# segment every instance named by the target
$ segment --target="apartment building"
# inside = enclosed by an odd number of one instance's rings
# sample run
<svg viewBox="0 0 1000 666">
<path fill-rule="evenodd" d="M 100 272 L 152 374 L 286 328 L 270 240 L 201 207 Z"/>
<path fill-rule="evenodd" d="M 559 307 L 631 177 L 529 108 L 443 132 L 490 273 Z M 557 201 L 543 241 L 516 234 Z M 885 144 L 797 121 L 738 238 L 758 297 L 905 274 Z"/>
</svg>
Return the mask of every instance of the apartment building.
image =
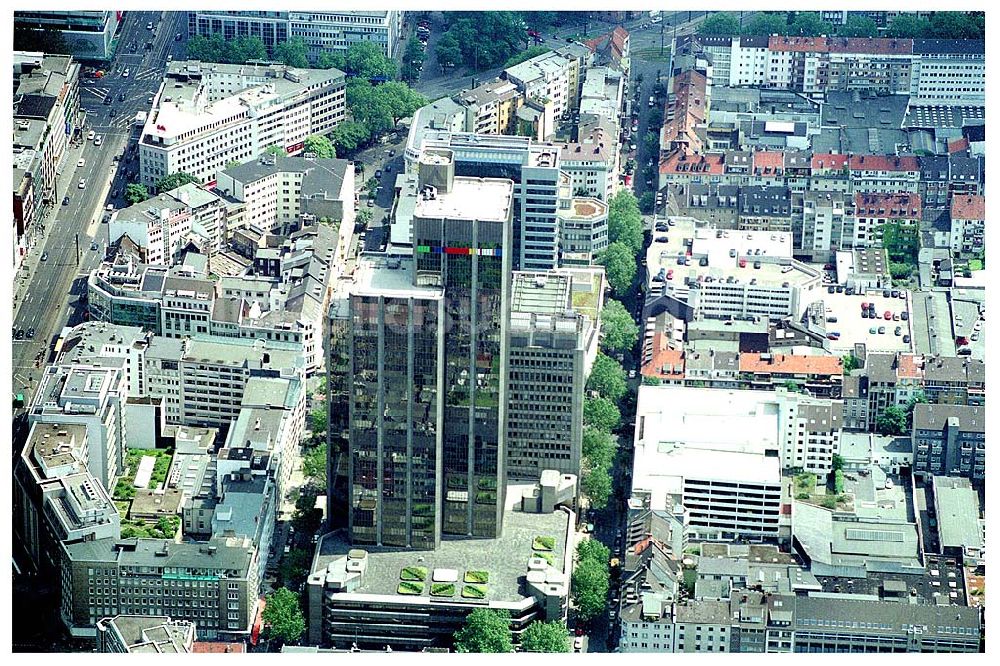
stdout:
<svg viewBox="0 0 1000 666">
<path fill-rule="evenodd" d="M 583 417 L 584 384 L 596 354 L 604 286 L 603 270 L 599 269 L 563 269 L 556 271 L 514 273 L 511 296 L 510 357 L 508 365 L 507 478 L 537 480 L 544 470 L 556 470 L 563 474 L 580 475 Z"/>
<path fill-rule="evenodd" d="M 88 469 L 90 451 L 86 425 L 54 422 L 35 422 L 30 428 L 27 441 L 15 464 L 13 502 L 14 530 L 19 536 L 36 575 L 57 575 L 59 563 L 59 543 L 63 541 L 80 541 L 118 536 L 120 527 L 118 511 L 102 484 Z"/>
<path fill-rule="evenodd" d="M 545 108 L 545 116 L 543 138 L 547 138 L 554 131 L 555 121 L 568 111 L 575 111 L 579 105 L 579 95 L 585 68 L 592 63 L 593 55 L 588 48 L 575 42 L 540 55 L 503 70 L 501 77 L 516 85 L 526 99 L 535 101 Z"/>
<path fill-rule="evenodd" d="M 234 65 L 175 60 L 170 63 L 142 132 L 139 144 L 140 182 L 150 188 L 166 176 L 179 171 L 190 173 L 204 183 L 212 182 L 230 162 L 249 162 L 270 146 L 277 146 L 294 155 L 302 152 L 305 138 L 311 135 L 329 133 L 345 116 L 345 75 L 337 70 L 294 69 L 281 65 Z"/>
<path fill-rule="evenodd" d="M 983 360 L 966 357 L 947 357 L 935 355 L 925 357 L 923 383 L 923 392 L 930 403 L 985 406 L 985 364 Z"/>
<path fill-rule="evenodd" d="M 919 228 L 923 215 L 920 196 L 914 192 L 901 192 L 890 194 L 873 194 L 857 193 L 854 198 L 855 228 L 855 247 L 870 247 L 878 244 L 878 231 L 881 226 L 887 224 L 898 224 L 909 227 Z"/>
<path fill-rule="evenodd" d="M 902 353 L 890 354 L 872 353 L 866 355 L 863 369 L 856 370 L 844 378 L 843 392 L 844 404 L 844 423 L 846 428 L 874 431 L 876 418 L 888 405 L 903 407 L 923 389 L 924 360 L 920 356 Z"/>
<path fill-rule="evenodd" d="M 560 265 L 565 266 L 589 266 L 594 265 L 600 252 L 607 248 L 609 244 L 607 224 L 608 218 L 608 207 L 605 202 L 593 197 L 575 197 L 570 195 L 572 189 L 570 176 L 564 172 L 561 176 L 559 206 L 557 211 L 560 233 Z"/>
<path fill-rule="evenodd" d="M 570 177 L 572 193 L 596 198 L 602 201 L 608 201 L 618 187 L 618 160 L 619 156 L 617 136 L 613 126 L 607 127 L 596 126 L 586 135 L 581 127 L 580 141 L 565 144 L 560 151 L 560 169 Z"/>
<path fill-rule="evenodd" d="M 190 242 L 194 241 L 213 253 L 224 249 L 227 237 L 227 205 L 221 197 L 190 183 L 183 186 L 112 213 L 107 223 L 110 244 L 117 244 L 125 235 L 136 247 L 145 264 L 168 266 L 179 261 Z"/>
<path fill-rule="evenodd" d="M 985 407 L 975 406 L 921 403 L 914 406 L 912 436 L 915 449 L 914 474 L 924 478 L 931 475 L 963 476 L 977 482 L 985 481 Z"/>
<path fill-rule="evenodd" d="M 109 538 L 61 544 L 60 618 L 73 637 L 96 637 L 98 620 L 119 615 L 162 615 L 195 623 L 200 636 L 209 639 L 248 639 L 259 609 L 258 595 L 261 581 L 257 577 L 258 550 L 249 538 L 221 537 L 202 543 L 143 538 L 123 540 Z"/>
<path fill-rule="evenodd" d="M 40 377 L 38 387 L 28 410 L 28 424 L 60 423 L 81 425 L 86 428 L 87 453 L 86 458 L 88 471 L 106 488 L 112 488 L 123 470 L 124 456 L 128 441 L 122 413 L 127 396 L 128 387 L 122 369 L 113 367 L 95 367 L 77 364 L 47 366 Z"/>
<path fill-rule="evenodd" d="M 238 37 L 253 36 L 260 37 L 269 50 L 291 38 L 300 37 L 307 43 L 309 61 L 315 62 L 316 56 L 325 51 L 344 52 L 355 43 L 373 43 L 389 58 L 396 58 L 402 31 L 403 12 L 395 10 L 381 11 L 339 11 L 307 12 L 285 11 L 223 11 L 201 10 L 187 12 L 189 34 L 206 36 L 219 33 L 227 40 Z"/>
<path fill-rule="evenodd" d="M 954 256 L 967 258 L 983 255 L 985 251 L 985 197 L 981 195 L 954 195 L 951 202 L 951 216 L 950 247 Z"/>
<path fill-rule="evenodd" d="M 270 233 L 286 234 L 302 224 L 302 217 L 311 215 L 315 219 L 325 219 L 334 225 L 345 224 L 353 227 L 355 212 L 355 176 L 353 166 L 345 160 L 304 157 L 276 157 L 267 155 L 257 160 L 224 169 L 218 173 L 215 190 L 245 204 L 243 224 Z"/>
<path fill-rule="evenodd" d="M 97 623 L 96 631 L 97 653 L 127 653 L 146 654 L 150 653 L 169 654 L 187 654 L 193 652 L 196 626 L 194 622 L 182 620 L 177 621 L 165 616 L 128 615 L 101 618 Z"/>
<path fill-rule="evenodd" d="M 841 192 L 821 192 L 807 191 L 802 196 L 803 207 L 801 231 L 793 221 L 793 233 L 795 240 L 795 254 L 816 262 L 828 262 L 835 255 L 836 251 L 854 248 L 858 241 L 858 228 L 850 198 Z"/>
<path fill-rule="evenodd" d="M 507 80 L 497 79 L 480 85 L 470 90 L 464 90 L 452 99 L 465 109 L 465 120 L 463 130 L 477 134 L 511 134 L 516 126 L 516 112 L 524 102 L 524 97 L 516 84 Z"/>
</svg>

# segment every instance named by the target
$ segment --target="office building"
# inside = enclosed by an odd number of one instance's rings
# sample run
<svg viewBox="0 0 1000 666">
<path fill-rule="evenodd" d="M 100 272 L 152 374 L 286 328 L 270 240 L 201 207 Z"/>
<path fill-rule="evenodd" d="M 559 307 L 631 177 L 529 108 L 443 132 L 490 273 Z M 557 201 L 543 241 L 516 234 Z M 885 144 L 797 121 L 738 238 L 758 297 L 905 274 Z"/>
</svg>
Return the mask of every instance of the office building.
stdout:
<svg viewBox="0 0 1000 666">
<path fill-rule="evenodd" d="M 72 55 L 78 59 L 105 61 L 111 57 L 114 37 L 120 23 L 123 19 L 124 11 L 18 11 L 14 13 L 15 28 L 35 30 L 52 30 L 60 32 Z"/>
<path fill-rule="evenodd" d="M 932 476 L 931 483 L 936 521 L 937 541 L 941 555 L 957 558 L 964 566 L 979 566 L 984 563 L 985 553 L 985 521 L 981 519 L 979 495 L 967 479 L 959 477 Z"/>
<path fill-rule="evenodd" d="M 609 246 L 607 223 L 608 219 L 608 204 L 596 197 L 572 197 L 571 179 L 568 173 L 561 173 L 560 178 L 559 200 L 557 214 L 560 233 L 560 262 L 562 266 L 575 266 L 588 267 L 596 264 L 597 256 Z"/>
<path fill-rule="evenodd" d="M 248 639 L 259 609 L 258 595 L 261 581 L 257 577 L 258 550 L 250 539 L 220 537 L 201 543 L 142 538 L 122 540 L 110 538 L 62 544 L 61 570 L 60 619 L 73 637 L 96 637 L 98 620 L 119 615 L 146 615 L 155 607 L 155 613 L 194 623 L 201 637 L 209 639 Z"/>
<path fill-rule="evenodd" d="M 271 52 L 276 45 L 295 37 L 302 37 L 308 48 L 308 58 L 314 63 L 320 53 L 331 51 L 344 53 L 351 46 L 358 43 L 373 43 L 390 59 L 396 56 L 401 35 L 403 12 L 394 10 L 384 11 L 339 11 L 329 10 L 321 12 L 272 11 L 226 11 L 199 10 L 188 12 L 188 34 L 207 36 L 220 33 L 227 40 L 238 37 L 255 36 L 260 38 Z"/>
<path fill-rule="evenodd" d="M 604 287 L 603 269 L 563 269 L 558 271 L 514 273 L 511 301 L 510 344 L 507 425 L 507 479 L 538 479 L 544 469 L 579 476 L 582 444 L 584 387 L 589 370 L 596 355 Z"/>
<path fill-rule="evenodd" d="M 112 488 L 123 469 L 125 451 L 128 441 L 122 415 L 128 389 L 122 369 L 113 367 L 94 367 L 78 364 L 48 366 L 40 378 L 38 387 L 28 411 L 28 424 L 44 424 L 51 423 L 83 425 L 87 430 L 87 469 L 106 488 Z"/>
<path fill-rule="evenodd" d="M 265 232 L 285 234 L 301 225 L 303 216 L 310 216 L 316 220 L 324 220 L 338 227 L 342 222 L 353 227 L 355 211 L 354 205 L 355 189 L 354 170 L 349 162 L 344 160 L 298 157 L 276 157 L 267 155 L 256 160 L 222 170 L 217 177 L 216 190 L 246 205 L 242 223 Z"/>
<path fill-rule="evenodd" d="M 271 146 L 277 146 L 294 155 L 302 152 L 305 139 L 311 135 L 328 133 L 345 118 L 345 75 L 336 69 L 319 70 L 290 68 L 283 65 L 235 65 L 174 60 L 168 67 L 139 141 L 140 182 L 150 188 L 167 175 L 182 171 L 192 174 L 203 183 L 210 183 L 233 161 L 244 163 L 253 160 Z"/>
<path fill-rule="evenodd" d="M 513 186 L 509 180 L 457 177 L 451 151 L 435 150 L 420 161 L 420 194 L 412 215 L 413 259 L 395 254 L 362 261 L 335 300 L 331 315 L 328 371 L 331 400 L 331 433 L 339 433 L 331 451 L 341 445 L 346 432 L 349 447 L 350 535 L 354 543 L 433 547 L 442 534 L 493 538 L 500 533 L 503 499 L 508 353 L 509 283 Z M 349 424 L 335 414 L 349 408 Z M 340 368 L 348 370 L 346 377 L 335 377 Z"/>
<path fill-rule="evenodd" d="M 985 478 L 985 432 L 986 426 L 985 407 L 977 406 L 920 403 L 914 406 L 912 435 L 915 451 L 913 473 L 920 478 L 932 475 L 962 476 L 976 482 L 983 482 Z"/>
<path fill-rule="evenodd" d="M 97 653 L 169 654 L 187 654 L 193 652 L 195 633 L 195 622 L 183 620 L 177 621 L 165 616 L 133 615 L 119 615 L 103 618 L 97 622 Z"/>
</svg>

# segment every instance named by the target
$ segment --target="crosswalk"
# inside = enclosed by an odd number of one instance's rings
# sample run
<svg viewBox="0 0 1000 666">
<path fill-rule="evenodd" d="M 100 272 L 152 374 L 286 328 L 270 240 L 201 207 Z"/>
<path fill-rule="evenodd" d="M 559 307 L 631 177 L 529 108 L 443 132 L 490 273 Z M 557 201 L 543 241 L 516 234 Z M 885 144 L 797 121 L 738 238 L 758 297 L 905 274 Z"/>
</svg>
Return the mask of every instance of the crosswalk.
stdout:
<svg viewBox="0 0 1000 666">
<path fill-rule="evenodd" d="M 147 68 L 143 67 L 133 74 L 137 80 L 149 81 L 162 79 L 163 73 L 164 72 L 163 68 Z"/>
</svg>

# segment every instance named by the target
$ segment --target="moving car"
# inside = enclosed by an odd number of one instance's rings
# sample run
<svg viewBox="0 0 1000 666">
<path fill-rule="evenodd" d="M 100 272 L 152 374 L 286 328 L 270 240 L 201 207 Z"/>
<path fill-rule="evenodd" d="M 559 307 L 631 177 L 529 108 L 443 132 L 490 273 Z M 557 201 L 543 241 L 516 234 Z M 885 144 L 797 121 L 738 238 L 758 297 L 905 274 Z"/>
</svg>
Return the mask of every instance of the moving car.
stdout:
<svg viewBox="0 0 1000 666">
<path fill-rule="evenodd" d="M 146 28 L 148 30 L 152 30 L 153 28 L 153 24 L 152 22 L 148 22 Z"/>
<path fill-rule="evenodd" d="M 69 205 L 70 201 L 69 197 L 67 196 L 66 196 L 63 198 L 62 205 L 65 206 Z"/>
<path fill-rule="evenodd" d="M 128 78 L 130 74 L 130 70 L 131 69 L 127 68 L 123 71 L 122 76 L 124 78 Z"/>
<path fill-rule="evenodd" d="M 78 160 L 77 167 L 80 168 L 84 167 L 85 165 L 85 159 L 82 158 Z"/>
<path fill-rule="evenodd" d="M 90 248 L 92 251 L 98 249 L 98 245 L 96 241 L 92 241 Z"/>
<path fill-rule="evenodd" d="M 84 189 L 86 186 L 86 181 L 85 179 L 81 179 L 78 184 L 78 189 Z"/>
<path fill-rule="evenodd" d="M 33 339 L 35 335 L 35 329 L 33 328 L 28 328 L 26 334 L 25 332 L 25 337 L 28 339 Z"/>
<path fill-rule="evenodd" d="M 47 261 L 48 256 L 47 252 L 43 252 L 41 256 L 41 261 Z"/>
</svg>

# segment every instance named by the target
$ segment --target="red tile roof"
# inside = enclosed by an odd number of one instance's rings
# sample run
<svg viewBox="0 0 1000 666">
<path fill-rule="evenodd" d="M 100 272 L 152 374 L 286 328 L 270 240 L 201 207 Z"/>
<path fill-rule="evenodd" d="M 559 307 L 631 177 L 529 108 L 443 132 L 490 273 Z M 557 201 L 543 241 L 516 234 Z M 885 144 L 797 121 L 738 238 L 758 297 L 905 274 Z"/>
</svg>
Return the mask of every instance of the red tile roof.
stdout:
<svg viewBox="0 0 1000 666">
<path fill-rule="evenodd" d="M 897 378 L 903 379 L 906 378 L 918 379 L 923 376 L 922 361 L 917 355 L 900 353 L 897 357 Z"/>
<path fill-rule="evenodd" d="M 675 173 L 721 175 L 725 173 L 725 161 L 724 154 L 718 153 L 709 153 L 702 155 L 693 154 L 682 149 L 678 149 L 661 159 L 659 166 L 659 173 L 664 174 Z"/>
<path fill-rule="evenodd" d="M 828 49 L 827 38 L 823 37 L 793 37 L 771 36 L 769 40 L 769 50 L 774 51 L 799 52 L 826 52 Z"/>
<path fill-rule="evenodd" d="M 784 153 L 780 151 L 759 151 L 753 153 L 753 167 L 755 172 L 759 169 L 761 174 L 768 173 L 774 173 L 775 169 L 781 169 L 784 165 Z M 764 170 L 769 168 L 769 172 Z"/>
<path fill-rule="evenodd" d="M 689 146 L 696 152 L 700 152 L 702 144 L 694 129 L 697 124 L 704 123 L 706 116 L 706 101 L 707 79 L 705 75 L 695 70 L 686 70 L 674 78 L 672 101 L 665 110 L 665 117 L 670 119 L 662 126 L 660 146 L 668 150 L 674 141 L 679 141 Z"/>
<path fill-rule="evenodd" d="M 963 137 L 948 142 L 948 153 L 953 154 L 963 152 L 969 149 L 969 142 L 967 138 Z"/>
<path fill-rule="evenodd" d="M 952 199 L 951 212 L 952 219 L 975 220 L 985 220 L 985 198 L 980 195 L 967 195 L 955 194 Z"/>
<path fill-rule="evenodd" d="M 240 643 L 212 642 L 204 641 L 195 641 L 193 644 L 193 653 L 245 653 L 245 648 L 244 644 Z"/>
<path fill-rule="evenodd" d="M 913 46 L 913 40 L 907 39 L 877 38 L 828 38 L 828 52 L 888 55 L 907 55 L 912 54 Z"/>
<path fill-rule="evenodd" d="M 899 157 L 884 155 L 852 155 L 849 159 L 850 169 L 856 171 L 870 171 L 901 172 L 905 171 L 920 172 L 919 161 L 915 156 L 903 156 Z"/>
<path fill-rule="evenodd" d="M 812 157 L 812 170 L 828 170 L 837 171 L 841 169 L 847 164 L 848 156 L 841 154 L 814 154 Z"/>
<path fill-rule="evenodd" d="M 843 375 L 842 358 L 835 356 L 780 354 L 770 354 L 770 359 L 763 359 L 761 353 L 740 353 L 739 368 L 741 372 L 827 376 Z"/>
<path fill-rule="evenodd" d="M 922 204 L 920 196 L 915 193 L 881 193 L 867 194 L 859 193 L 855 195 L 855 201 L 856 215 L 880 218 L 891 218 L 920 220 L 922 216 Z"/>
<path fill-rule="evenodd" d="M 626 48 L 626 44 L 629 38 L 629 33 L 623 27 L 619 26 L 610 32 L 586 41 L 584 43 L 592 53 L 608 49 L 610 57 L 616 62 L 620 62 L 624 55 Z"/>
<path fill-rule="evenodd" d="M 653 358 L 641 368 L 641 375 L 648 377 L 657 377 L 663 379 L 670 379 L 683 380 L 685 371 L 684 356 L 684 351 L 669 348 L 666 343 L 666 338 L 662 332 L 658 332 L 653 335 Z"/>
</svg>

